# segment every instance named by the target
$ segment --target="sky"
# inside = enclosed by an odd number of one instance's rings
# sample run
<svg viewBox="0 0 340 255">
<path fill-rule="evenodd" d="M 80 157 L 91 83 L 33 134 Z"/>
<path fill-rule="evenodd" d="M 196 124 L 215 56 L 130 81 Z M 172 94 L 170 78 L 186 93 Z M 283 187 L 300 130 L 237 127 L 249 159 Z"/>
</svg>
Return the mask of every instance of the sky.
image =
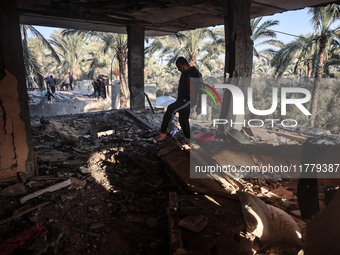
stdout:
<svg viewBox="0 0 340 255">
<path fill-rule="evenodd" d="M 279 20 L 279 25 L 271 27 L 273 30 L 278 31 L 285 33 L 296 35 L 306 34 L 312 31 L 314 29 L 310 23 L 311 16 L 308 14 L 308 10 L 306 7 L 305 9 L 294 11 L 290 11 L 273 15 L 271 16 L 267 16 L 262 20 Z M 277 39 L 283 41 L 281 42 L 287 43 L 295 39 L 294 37 L 279 33 L 277 33 Z"/>
</svg>

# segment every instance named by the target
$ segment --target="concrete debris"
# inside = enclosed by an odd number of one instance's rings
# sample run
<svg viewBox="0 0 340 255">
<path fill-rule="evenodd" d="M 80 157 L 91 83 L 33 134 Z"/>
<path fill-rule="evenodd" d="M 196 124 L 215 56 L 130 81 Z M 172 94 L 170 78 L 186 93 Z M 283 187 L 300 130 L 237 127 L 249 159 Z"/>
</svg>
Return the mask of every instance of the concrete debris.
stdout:
<svg viewBox="0 0 340 255">
<path fill-rule="evenodd" d="M 28 179 L 28 177 L 26 173 L 22 172 L 18 172 L 18 177 L 19 175 L 20 180 L 22 183 L 26 183 Z"/>
<path fill-rule="evenodd" d="M 234 193 L 245 191 L 262 200 L 273 213 L 277 207 L 288 213 L 301 229 L 301 235 L 305 237 L 305 222 L 300 219 L 297 198 L 297 180 L 269 174 L 260 178 L 244 178 L 236 179 L 231 175 L 210 175 L 205 179 L 190 178 L 189 168 L 190 162 L 190 154 L 195 147 L 194 159 L 206 166 L 212 163 L 207 155 L 219 150 L 218 145 L 229 146 L 236 151 L 222 159 L 239 168 L 244 161 L 259 166 L 279 161 L 266 153 L 274 150 L 270 142 L 281 146 L 274 147 L 285 160 L 281 164 L 287 164 L 285 156 L 289 154 L 298 154 L 294 150 L 299 147 L 308 134 L 290 130 L 264 129 L 254 134 L 249 130 L 236 131 L 243 138 L 229 143 L 226 137 L 217 137 L 214 142 L 201 146 L 183 138 L 178 134 L 158 144 L 152 143 L 152 138 L 158 131 L 164 112 L 158 110 L 154 113 L 147 111 L 132 115 L 123 110 L 101 113 L 91 113 L 68 116 L 48 117 L 49 124 L 42 124 L 39 117 L 32 117 L 32 126 L 39 176 L 21 179 L 21 185 L 30 193 L 19 201 L 26 202 L 26 208 L 12 197 L 3 197 L 0 202 L 0 218 L 10 220 L 1 224 L 7 236 L 14 231 L 21 232 L 20 228 L 28 222 L 41 222 L 50 230 L 60 230 L 51 238 L 59 241 L 55 244 L 37 241 L 35 248 L 31 247 L 35 252 L 43 251 L 52 254 L 60 253 L 65 254 L 165 254 L 170 250 L 174 253 L 208 254 L 213 250 L 220 254 L 227 250 L 236 255 L 241 242 L 236 242 L 234 236 L 239 234 L 245 227 L 239 199 Z M 253 246 L 254 252 L 261 254 L 279 252 L 282 246 L 265 248 Z M 206 125 L 193 127 L 192 133 L 217 132 Z M 1 193 L 14 183 L 0 184 Z M 332 144 L 331 136 L 321 138 Z M 321 203 L 325 202 L 325 196 L 320 196 Z M 249 149 L 254 144 L 263 146 Z M 293 145 L 294 149 L 285 149 L 289 145 Z M 170 237 L 170 243 L 163 241 Z M 274 140 L 265 140 L 267 136 Z M 172 206 L 167 206 L 170 199 Z"/>
<path fill-rule="evenodd" d="M 197 233 L 201 232 L 208 224 L 208 219 L 206 216 L 202 215 L 190 215 L 186 217 L 178 222 L 178 225 L 185 228 Z"/>
<path fill-rule="evenodd" d="M 284 199 L 289 200 L 289 199 L 293 199 L 293 192 L 285 189 L 281 186 L 279 188 L 272 190 L 265 195 L 268 197 L 272 197 Z"/>
<path fill-rule="evenodd" d="M 90 169 L 89 169 L 86 167 L 82 166 L 78 169 L 84 174 L 91 173 Z"/>
</svg>

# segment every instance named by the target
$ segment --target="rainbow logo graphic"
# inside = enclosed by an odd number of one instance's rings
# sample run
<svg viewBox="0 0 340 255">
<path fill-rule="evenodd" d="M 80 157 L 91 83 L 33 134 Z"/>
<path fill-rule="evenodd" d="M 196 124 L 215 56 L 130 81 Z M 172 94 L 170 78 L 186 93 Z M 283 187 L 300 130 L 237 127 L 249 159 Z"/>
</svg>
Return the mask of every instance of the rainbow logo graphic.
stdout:
<svg viewBox="0 0 340 255">
<path fill-rule="evenodd" d="M 220 97 L 216 90 L 211 86 L 202 82 L 195 82 L 193 87 L 192 85 L 191 87 L 190 78 L 189 80 L 188 78 L 187 83 L 189 87 L 191 98 L 194 99 L 195 91 L 197 86 L 200 90 L 201 90 L 207 93 L 212 99 L 216 107 L 217 105 L 217 103 L 213 95 L 210 91 L 206 89 L 207 88 L 210 89 L 217 97 L 222 107 L 222 102 Z M 203 85 L 204 87 L 202 88 Z"/>
<path fill-rule="evenodd" d="M 222 102 L 220 97 L 217 92 L 213 87 L 209 85 L 204 83 L 199 83 L 206 87 L 210 89 L 217 97 L 218 98 L 221 105 L 222 107 Z M 217 106 L 216 100 L 215 99 L 212 93 L 207 90 L 208 89 L 202 88 L 198 88 L 205 92 L 211 97 L 214 102 L 215 106 Z"/>
</svg>

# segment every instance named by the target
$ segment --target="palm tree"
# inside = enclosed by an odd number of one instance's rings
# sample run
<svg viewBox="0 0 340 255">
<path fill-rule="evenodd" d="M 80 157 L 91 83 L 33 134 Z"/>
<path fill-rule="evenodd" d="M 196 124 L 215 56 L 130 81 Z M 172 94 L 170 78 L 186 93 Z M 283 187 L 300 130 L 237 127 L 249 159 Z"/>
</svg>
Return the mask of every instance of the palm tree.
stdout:
<svg viewBox="0 0 340 255">
<path fill-rule="evenodd" d="M 126 78 L 126 71 L 127 49 L 127 35 L 123 34 L 103 33 L 97 33 L 97 37 L 102 40 L 104 44 L 102 50 L 105 53 L 111 51 L 112 60 L 111 67 L 113 62 L 114 62 L 114 58 L 118 59 L 119 69 L 120 91 L 120 108 L 127 108 L 127 97 L 128 91 L 127 93 Z M 112 68 L 111 70 L 111 77 L 112 75 Z"/>
<path fill-rule="evenodd" d="M 315 80 L 313 88 L 311 105 L 310 109 L 311 115 L 310 122 L 310 126 L 313 127 L 315 122 L 315 116 L 317 109 L 317 103 L 319 95 L 320 81 L 322 74 L 325 57 L 330 44 L 335 36 L 339 33 L 340 29 L 340 25 L 335 28 L 331 28 L 331 25 L 335 23 L 340 17 L 340 10 L 338 4 L 331 4 L 324 7 L 314 7 L 309 9 L 309 13 L 313 15 L 312 16 L 311 22 L 313 25 L 316 33 L 315 38 L 318 48 L 318 58 L 315 75 Z"/>
<path fill-rule="evenodd" d="M 301 64 L 307 64 L 308 72 L 308 77 L 310 77 L 312 69 L 312 65 L 313 57 L 315 50 L 314 38 L 312 34 L 309 34 L 305 36 L 301 35 L 295 40 L 285 45 L 279 50 L 275 52 L 273 57 L 271 61 L 271 65 L 275 68 L 274 76 L 281 77 L 285 72 L 288 67 L 293 63 L 295 68 L 293 69 L 295 74 Z"/>
<path fill-rule="evenodd" d="M 38 84 L 40 89 L 43 89 L 44 85 L 42 81 L 43 76 L 42 71 L 42 66 L 38 60 L 38 56 L 43 54 L 42 51 L 44 48 L 49 51 L 52 58 L 60 64 L 60 58 L 51 45 L 43 36 L 42 34 L 31 25 L 20 25 L 22 39 L 23 55 L 25 68 L 26 72 L 26 76 L 32 74 L 38 77 Z M 33 37 L 37 38 L 41 44 L 42 47 L 38 48 L 38 49 L 33 46 L 34 44 L 29 44 L 29 33 L 33 35 Z"/>
<path fill-rule="evenodd" d="M 217 28 L 213 29 L 207 28 L 202 28 L 194 30 L 186 31 L 169 36 L 161 37 L 156 38 L 151 44 L 149 48 L 147 49 L 147 53 L 152 54 L 158 51 L 161 51 L 159 57 L 168 57 L 168 65 L 173 64 L 179 56 L 184 56 L 188 58 L 190 66 L 196 66 L 198 60 L 210 70 L 211 70 L 214 65 L 214 63 L 223 52 L 224 48 L 224 39 L 223 37 L 224 33 L 222 28 Z"/>
<path fill-rule="evenodd" d="M 89 48 L 90 42 L 88 37 L 84 34 L 71 34 L 67 33 L 67 30 L 59 30 L 52 35 L 50 42 L 55 48 L 55 49 L 62 58 L 62 62 L 61 66 L 54 63 L 50 65 L 54 67 L 54 71 L 59 73 L 60 77 L 69 72 L 73 73 L 74 80 L 76 80 L 82 75 L 84 67 L 88 62 L 90 50 Z"/>
<path fill-rule="evenodd" d="M 65 32 L 67 34 L 76 34 L 81 35 L 84 37 L 94 38 L 102 42 L 101 46 L 97 48 L 97 53 L 94 53 L 91 59 L 91 67 L 92 71 L 88 74 L 93 78 L 94 72 L 93 70 L 96 68 L 99 62 L 99 53 L 109 54 L 111 61 L 111 73 L 110 75 L 111 79 L 114 72 L 113 68 L 113 64 L 117 58 L 118 62 L 119 68 L 120 92 L 120 108 L 127 108 L 127 96 L 128 94 L 126 82 L 126 71 L 127 49 L 127 35 L 123 34 L 107 33 L 103 32 L 80 30 L 76 30 L 72 29 Z"/>
<path fill-rule="evenodd" d="M 335 37 L 334 39 L 333 39 L 327 55 L 326 54 L 325 68 L 325 72 L 328 77 L 330 74 L 330 69 L 332 68 L 334 69 L 339 68 L 340 64 L 340 32 L 336 39 Z"/>
<path fill-rule="evenodd" d="M 275 74 L 277 77 L 281 76 L 292 62 L 295 62 L 294 74 L 302 62 L 307 65 L 308 72 L 307 76 L 310 77 L 313 69 L 315 79 L 312 94 L 312 99 L 310 107 L 311 117 L 309 121 L 311 127 L 313 127 L 315 123 L 315 117 L 317 109 L 317 103 L 319 95 L 320 82 L 323 72 L 328 65 L 327 63 L 329 54 L 333 46 L 333 52 L 335 49 L 338 41 L 334 39 L 340 32 L 340 25 L 332 29 L 332 25 L 339 19 L 339 6 L 335 4 L 332 4 L 325 7 L 314 7 L 309 9 L 309 13 L 312 14 L 311 22 L 313 25 L 315 30 L 314 34 L 309 34 L 305 36 L 300 36 L 294 41 L 286 45 L 276 52 L 271 62 L 275 69 Z M 335 60 L 336 56 L 331 59 Z"/>
<path fill-rule="evenodd" d="M 269 78 L 271 75 L 273 71 L 273 68 L 261 58 L 257 61 L 254 61 L 253 64 L 253 76 L 259 78 Z"/>
<path fill-rule="evenodd" d="M 255 48 L 261 45 L 265 45 L 268 44 L 276 47 L 280 47 L 284 44 L 281 41 L 273 39 L 266 39 L 269 38 L 276 38 L 276 32 L 268 28 L 279 24 L 279 20 L 268 20 L 260 24 L 262 20 L 263 17 L 259 17 L 257 18 L 251 19 L 250 23 L 251 27 L 252 34 L 251 38 L 255 44 L 256 40 L 260 42 L 253 46 L 253 55 L 258 59 L 262 58 L 262 54 Z"/>
</svg>

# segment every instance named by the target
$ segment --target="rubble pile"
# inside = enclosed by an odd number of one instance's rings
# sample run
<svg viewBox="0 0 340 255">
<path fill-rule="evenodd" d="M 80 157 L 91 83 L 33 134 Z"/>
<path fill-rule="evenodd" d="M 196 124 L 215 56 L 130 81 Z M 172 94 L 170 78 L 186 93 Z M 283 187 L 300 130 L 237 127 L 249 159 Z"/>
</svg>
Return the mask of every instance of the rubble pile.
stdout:
<svg viewBox="0 0 340 255">
<path fill-rule="evenodd" d="M 32 130 L 36 160 L 36 176 L 31 177 L 19 172 L 18 181 L 8 180 L 0 182 L 0 254 L 14 254 L 18 253 L 37 254 L 183 254 L 250 254 L 298 254 L 306 235 L 306 222 L 302 220 L 297 195 L 298 180 L 283 177 L 278 174 L 269 174 L 256 178 L 210 175 L 205 178 L 190 178 L 190 161 L 197 160 L 201 165 L 220 163 L 238 166 L 248 161 L 255 165 L 283 162 L 287 163 L 291 155 L 299 155 L 303 143 L 310 137 L 306 134 L 298 134 L 282 130 L 251 128 L 240 131 L 230 130 L 225 135 L 216 137 L 215 140 L 198 146 L 195 139 L 189 140 L 177 134 L 161 143 L 154 143 L 152 138 L 158 131 L 164 112 L 157 109 L 155 113 L 147 110 L 137 114 L 128 110 L 112 110 L 112 111 L 64 116 L 32 118 Z M 327 202 L 326 188 L 318 184 L 319 206 L 322 210 Z M 193 125 L 192 135 L 204 132 L 216 132 L 208 127 Z M 334 139 L 322 137 L 326 144 L 338 144 Z M 274 147 L 280 155 L 280 159 L 271 156 Z M 259 218 L 266 228 L 259 232 Z M 294 231 L 285 228 L 287 221 Z M 290 235 L 298 231 L 297 239 Z M 291 244 L 281 243 L 282 238 Z"/>
<path fill-rule="evenodd" d="M 112 111 L 104 113 L 92 113 L 41 119 L 36 118 L 31 121 L 37 160 L 38 176 L 22 178 L 20 183 L 8 181 L 0 183 L 0 221 L 0 247 L 13 250 L 17 253 L 24 250 L 32 254 L 41 254 L 45 252 L 56 254 L 168 254 L 166 205 L 169 191 L 176 191 L 177 187 L 162 170 L 162 162 L 157 159 L 155 153 L 149 154 L 149 148 L 158 147 L 148 138 L 140 137 L 151 132 L 122 111 Z M 11 247 L 9 241 L 15 234 L 19 234 L 23 231 L 31 231 L 30 227 L 35 224 L 46 229 L 46 233 L 40 237 L 36 235 L 25 243 L 25 247 Z"/>
</svg>

